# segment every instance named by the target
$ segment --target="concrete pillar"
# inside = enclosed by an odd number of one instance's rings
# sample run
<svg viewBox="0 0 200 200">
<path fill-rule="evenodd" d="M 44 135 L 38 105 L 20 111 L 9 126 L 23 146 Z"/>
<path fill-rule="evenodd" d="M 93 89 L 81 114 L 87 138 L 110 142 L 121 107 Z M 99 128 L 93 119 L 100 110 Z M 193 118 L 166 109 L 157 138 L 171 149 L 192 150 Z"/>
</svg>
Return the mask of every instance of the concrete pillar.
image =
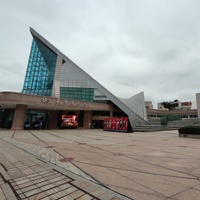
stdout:
<svg viewBox="0 0 200 200">
<path fill-rule="evenodd" d="M 90 129 L 91 125 L 92 117 L 92 111 L 85 111 L 84 113 L 84 117 L 83 128 L 88 129 Z"/>
<path fill-rule="evenodd" d="M 60 127 L 57 127 L 58 113 L 58 111 L 50 111 L 49 113 L 47 125 L 47 129 L 57 129 Z"/>
<path fill-rule="evenodd" d="M 111 103 L 111 104 L 110 117 L 113 117 L 113 103 Z"/>
<path fill-rule="evenodd" d="M 26 117 L 27 105 L 23 105 L 17 104 L 15 109 L 13 121 L 11 129 L 14 130 L 22 130 L 24 129 L 25 117 Z"/>
</svg>

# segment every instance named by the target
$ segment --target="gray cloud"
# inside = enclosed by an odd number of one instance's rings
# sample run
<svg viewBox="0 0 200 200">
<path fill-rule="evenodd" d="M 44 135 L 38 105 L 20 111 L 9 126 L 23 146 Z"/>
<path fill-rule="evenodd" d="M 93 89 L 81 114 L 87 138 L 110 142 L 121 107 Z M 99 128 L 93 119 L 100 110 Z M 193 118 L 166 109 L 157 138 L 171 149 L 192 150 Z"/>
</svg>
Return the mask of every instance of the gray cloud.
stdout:
<svg viewBox="0 0 200 200">
<path fill-rule="evenodd" d="M 0 26 L 0 72 L 1 76 L 0 83 L 0 90 L 21 91 L 28 61 L 32 38 L 28 28 L 31 26 L 84 70 L 114 94 L 120 97 L 129 97 L 144 90 L 146 100 L 151 100 L 155 103 L 162 101 L 178 99 L 181 101 L 191 101 L 195 100 L 195 93 L 199 93 L 199 87 L 200 61 L 199 57 L 200 47 L 200 14 L 199 10 L 200 2 L 196 0 L 157 1 L 149 0 L 134 1 L 130 0 L 112 0 L 108 1 L 104 0 L 79 0 L 75 1 L 71 0 L 54 0 L 50 1 L 44 0 L 37 0 L 33 1 L 27 0 L 2 0 L 0 10 L 1 15 Z"/>
</svg>

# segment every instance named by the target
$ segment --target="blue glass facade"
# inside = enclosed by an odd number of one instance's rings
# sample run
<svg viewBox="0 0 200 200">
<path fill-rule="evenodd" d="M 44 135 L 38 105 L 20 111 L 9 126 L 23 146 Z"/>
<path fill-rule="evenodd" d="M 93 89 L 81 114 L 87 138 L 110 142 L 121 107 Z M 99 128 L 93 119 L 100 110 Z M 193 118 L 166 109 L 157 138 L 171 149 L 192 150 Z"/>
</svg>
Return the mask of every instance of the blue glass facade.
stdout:
<svg viewBox="0 0 200 200">
<path fill-rule="evenodd" d="M 57 55 L 39 40 L 38 39 L 34 37 L 33 39 L 29 60 L 26 75 L 22 92 L 23 93 L 50 96 L 52 95 L 52 91 L 54 76 L 55 72 Z"/>
</svg>

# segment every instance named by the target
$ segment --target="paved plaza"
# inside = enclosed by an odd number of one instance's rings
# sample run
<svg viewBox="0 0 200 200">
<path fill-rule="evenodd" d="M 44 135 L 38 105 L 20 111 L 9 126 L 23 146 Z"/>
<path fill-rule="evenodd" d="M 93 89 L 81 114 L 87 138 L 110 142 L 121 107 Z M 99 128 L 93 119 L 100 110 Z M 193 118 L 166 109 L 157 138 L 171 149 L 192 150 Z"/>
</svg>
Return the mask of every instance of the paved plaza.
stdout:
<svg viewBox="0 0 200 200">
<path fill-rule="evenodd" d="M 200 140 L 191 138 L 178 138 L 178 131 L 151 132 L 143 133 L 126 133 L 106 132 L 99 130 L 64 129 L 62 130 L 25 130 L 21 131 L 7 130 L 0 130 L 0 200 L 10 199 L 41 199 L 45 200 L 52 199 L 103 199 L 107 200 L 111 199 L 116 200 L 124 199 L 159 200 L 163 199 L 184 200 L 200 199 Z"/>
</svg>

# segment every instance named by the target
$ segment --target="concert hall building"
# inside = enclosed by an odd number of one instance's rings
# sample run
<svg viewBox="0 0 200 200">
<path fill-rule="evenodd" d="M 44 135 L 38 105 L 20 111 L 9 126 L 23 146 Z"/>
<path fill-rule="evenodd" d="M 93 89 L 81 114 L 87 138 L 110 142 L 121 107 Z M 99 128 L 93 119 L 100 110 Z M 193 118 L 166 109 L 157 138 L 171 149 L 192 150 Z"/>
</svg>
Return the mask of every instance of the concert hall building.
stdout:
<svg viewBox="0 0 200 200">
<path fill-rule="evenodd" d="M 33 39 L 23 88 L 21 93 L 13 92 L 0 92 L 0 103 L 1 107 L 0 118 L 1 127 L 3 128 L 7 127 L 12 129 L 37 128 L 54 129 L 59 128 L 72 127 L 89 129 L 90 128 L 102 128 L 104 118 L 111 117 L 128 117 L 132 128 L 138 125 L 143 125 L 147 124 L 147 115 L 145 106 L 144 93 L 142 92 L 127 99 L 122 99 L 117 97 L 90 76 L 37 32 L 31 28 L 30 29 Z"/>
</svg>

